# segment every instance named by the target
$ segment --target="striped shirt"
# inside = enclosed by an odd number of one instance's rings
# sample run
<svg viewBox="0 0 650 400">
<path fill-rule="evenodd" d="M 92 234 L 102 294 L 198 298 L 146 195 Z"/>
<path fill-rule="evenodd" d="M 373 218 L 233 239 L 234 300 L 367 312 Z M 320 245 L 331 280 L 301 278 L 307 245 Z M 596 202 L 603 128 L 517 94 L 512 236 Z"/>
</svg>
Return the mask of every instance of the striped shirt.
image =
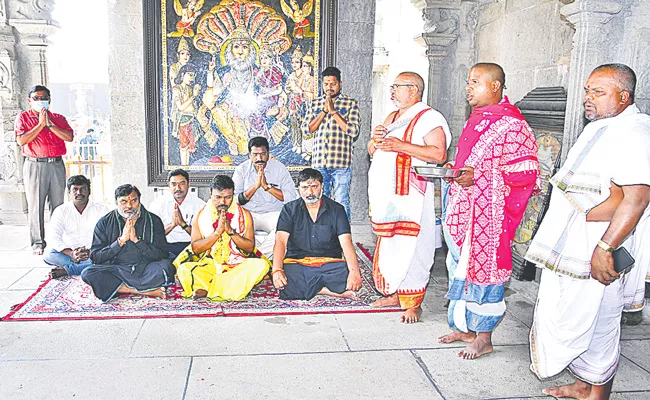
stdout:
<svg viewBox="0 0 650 400">
<path fill-rule="evenodd" d="M 309 133 L 309 124 L 319 113 L 323 112 L 326 99 L 325 95 L 313 100 L 309 105 L 301 127 L 304 137 L 314 136 L 314 144 L 311 165 L 315 167 L 338 168 L 345 168 L 350 167 L 353 141 L 359 134 L 359 109 L 357 101 L 340 93 L 333 101 L 335 110 L 347 123 L 347 129 L 343 131 L 332 115 L 326 115 L 317 130 Z"/>
</svg>

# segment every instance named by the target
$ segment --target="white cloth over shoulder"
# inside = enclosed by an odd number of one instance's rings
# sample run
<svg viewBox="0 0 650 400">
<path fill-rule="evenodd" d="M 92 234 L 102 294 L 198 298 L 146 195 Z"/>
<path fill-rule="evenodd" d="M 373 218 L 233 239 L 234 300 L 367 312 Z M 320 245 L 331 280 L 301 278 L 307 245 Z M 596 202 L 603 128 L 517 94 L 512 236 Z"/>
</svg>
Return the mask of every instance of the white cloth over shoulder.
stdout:
<svg viewBox="0 0 650 400">
<path fill-rule="evenodd" d="M 608 226 L 608 222 L 586 222 L 586 214 L 590 209 L 606 200 L 610 194 L 611 181 L 618 185 L 650 185 L 650 116 L 641 113 L 635 105 L 630 105 L 621 114 L 589 123 L 569 152 L 564 164 L 551 180 L 553 190 L 548 210 L 526 254 L 526 259 L 538 265 L 575 278 L 588 279 L 590 275 L 590 264 L 592 253 Z M 627 241 L 623 245 L 630 250 L 631 242 Z"/>
<path fill-rule="evenodd" d="M 377 149 L 373 156 L 368 177 L 368 191 L 373 228 L 380 238 L 378 242 L 374 260 L 374 267 L 377 271 L 374 275 L 377 289 L 385 295 L 392 294 L 399 290 L 398 294 L 422 294 L 429 276 L 429 272 L 433 262 L 435 219 L 432 183 L 421 179 L 409 170 L 409 192 L 405 195 L 396 194 L 397 178 L 398 153 L 384 151 Z M 388 137 L 394 137 L 402 140 L 409 124 L 417 114 L 424 110 L 429 110 L 422 114 L 415 124 L 412 132 L 411 143 L 422 146 L 426 145 L 424 141 L 425 136 L 434 129 L 441 127 L 445 133 L 447 149 L 451 141 L 451 134 L 444 116 L 424 103 L 420 102 L 412 106 L 396 121 L 389 125 Z M 427 165 L 424 161 L 411 156 L 411 166 Z"/>
</svg>

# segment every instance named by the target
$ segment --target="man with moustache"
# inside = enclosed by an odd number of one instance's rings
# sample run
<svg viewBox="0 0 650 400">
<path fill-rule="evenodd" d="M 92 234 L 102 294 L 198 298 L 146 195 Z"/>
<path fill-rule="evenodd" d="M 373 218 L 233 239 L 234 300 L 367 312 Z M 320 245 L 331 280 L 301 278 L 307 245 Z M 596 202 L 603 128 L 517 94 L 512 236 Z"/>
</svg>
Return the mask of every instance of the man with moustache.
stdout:
<svg viewBox="0 0 650 400">
<path fill-rule="evenodd" d="M 102 204 L 89 201 L 91 183 L 89 179 L 82 175 L 76 175 L 70 177 L 67 181 L 68 194 L 72 200 L 57 207 L 54 211 L 50 220 L 50 229 L 46 232 L 47 248 L 43 260 L 48 264 L 55 266 L 51 271 L 50 275 L 54 280 L 67 276 L 80 275 L 83 270 L 92 265 L 90 258 L 90 249 L 92 242 L 94 229 L 97 221 L 109 211 L 107 207 Z"/>
<path fill-rule="evenodd" d="M 352 241 L 350 225 L 344 208 L 336 202 L 323 195 L 323 178 L 318 170 L 307 168 L 300 172 L 297 179 L 301 198 L 284 205 L 278 223 L 273 262 L 272 277 L 274 285 L 280 292 L 280 298 L 287 300 L 309 300 L 318 294 L 351 299 L 357 299 L 356 292 L 362 287 L 358 262 Z"/>
<path fill-rule="evenodd" d="M 269 159 L 270 154 L 268 140 L 263 137 L 254 137 L 248 142 L 249 159 L 238 166 L 234 171 L 233 178 L 235 185 L 235 195 L 238 203 L 251 213 L 256 231 L 266 234 L 255 236 L 256 248 L 270 260 L 273 256 L 273 247 L 275 242 L 277 221 L 283 206 L 298 197 L 296 191 L 294 183 L 288 170 L 282 163 L 274 159 Z"/>
<path fill-rule="evenodd" d="M 175 268 L 169 258 L 164 226 L 159 217 L 145 209 L 140 202 L 141 195 L 138 188 L 129 184 L 118 186 L 115 192 L 117 208 L 100 219 L 95 227 L 93 241 L 90 253 L 90 258 L 94 265 L 85 269 L 81 274 L 83 281 L 90 285 L 95 295 L 105 303 L 120 294 L 134 294 L 155 297 L 165 298 L 166 294 L 165 288 L 174 283 Z"/>
<path fill-rule="evenodd" d="M 204 207 L 205 202 L 199 198 L 195 193 L 190 192 L 189 174 L 184 169 L 176 169 L 168 173 L 168 182 L 169 192 L 164 193 L 161 197 L 157 198 L 150 206 L 150 212 L 159 216 L 163 222 L 170 255 L 173 259 L 184 249 L 189 245 L 191 240 L 190 236 L 192 223 L 198 211 Z"/>
<path fill-rule="evenodd" d="M 450 182 L 443 211 L 443 224 L 445 239 L 449 249 L 447 264 L 449 276 L 449 288 L 446 296 L 449 300 L 448 320 L 453 332 L 438 339 L 442 343 L 461 341 L 469 343 L 457 356 L 467 359 L 474 359 L 493 350 L 491 339 L 492 333 L 505 313 L 504 290 L 512 271 L 511 244 L 530 197 L 538 186 L 539 166 L 537 155 L 538 150 L 534 134 L 517 107 L 511 105 L 503 92 L 505 85 L 505 74 L 499 65 L 492 63 L 478 63 L 469 70 L 466 87 L 467 99 L 473 109 L 459 139 L 456 158 L 452 167 L 462 170 L 462 174 Z"/>
<path fill-rule="evenodd" d="M 62 157 L 66 152 L 65 142 L 71 142 L 73 138 L 73 131 L 64 116 L 49 111 L 51 95 L 48 87 L 37 85 L 30 89 L 28 96 L 28 102 L 30 110 L 22 112 L 16 117 L 15 124 L 16 141 L 22 147 L 22 153 L 25 157 L 23 168 L 23 177 L 28 210 L 28 221 L 32 251 L 37 255 L 42 255 L 45 247 L 45 227 L 44 215 L 46 199 L 49 203 L 51 212 L 63 202 L 66 184 L 66 176 L 65 167 Z"/>
<path fill-rule="evenodd" d="M 650 116 L 641 113 L 634 103 L 636 76 L 632 69 L 622 64 L 607 64 L 596 67 L 586 82 L 584 99 L 585 117 L 590 121 L 568 153 L 565 163 L 551 179 L 553 190 L 548 210 L 526 254 L 527 259 L 543 269 L 530 338 L 531 370 L 541 379 L 556 375 L 567 367 L 577 379 L 573 384 L 545 389 L 544 394 L 556 397 L 599 400 L 609 398 L 620 355 L 620 323 L 624 300 L 624 283 L 614 268 L 613 250 L 624 245 L 636 256 L 631 241 L 625 239 L 636 230 L 636 235 L 647 231 L 650 195 Z"/>
<path fill-rule="evenodd" d="M 433 187 L 432 183 L 412 172 L 410 166 L 421 166 L 430 163 L 443 163 L 446 159 L 446 151 L 451 141 L 451 136 L 447 122 L 442 115 L 421 101 L 424 90 L 424 82 L 420 75 L 413 72 L 403 72 L 396 77 L 394 84 L 390 86 L 391 98 L 397 109 L 389 114 L 382 125 L 376 126 L 367 147 L 372 160 L 368 176 L 369 180 L 368 190 L 373 230 L 378 237 L 373 263 L 373 276 L 376 288 L 386 297 L 373 303 L 372 307 L 401 306 L 405 311 L 401 318 L 404 323 L 418 322 L 422 311 L 420 306 L 424 297 L 434 259 L 435 216 Z"/>
<path fill-rule="evenodd" d="M 212 300 L 235 301 L 244 299 L 253 287 L 265 277 L 270 266 L 268 261 L 255 255 L 254 223 L 251 213 L 233 201 L 235 184 L 230 177 L 223 175 L 216 175 L 211 182 L 211 199 L 193 221 L 191 247 L 182 252 L 173 262 L 178 271 L 178 277 L 183 289 L 183 296 L 198 299 L 207 297 Z"/>
<path fill-rule="evenodd" d="M 324 94 L 320 97 L 312 100 L 308 107 L 301 126 L 303 137 L 314 136 L 314 144 L 312 154 L 311 166 L 319 171 L 322 175 L 324 180 L 323 185 L 324 195 L 330 198 L 333 189 L 333 198 L 345 207 L 346 214 L 350 219 L 350 206 L 349 193 L 352 174 L 351 165 L 353 142 L 357 137 L 359 132 L 359 110 L 357 101 L 341 93 L 342 82 L 340 69 L 334 67 L 327 67 L 322 73 L 322 85 Z"/>
</svg>

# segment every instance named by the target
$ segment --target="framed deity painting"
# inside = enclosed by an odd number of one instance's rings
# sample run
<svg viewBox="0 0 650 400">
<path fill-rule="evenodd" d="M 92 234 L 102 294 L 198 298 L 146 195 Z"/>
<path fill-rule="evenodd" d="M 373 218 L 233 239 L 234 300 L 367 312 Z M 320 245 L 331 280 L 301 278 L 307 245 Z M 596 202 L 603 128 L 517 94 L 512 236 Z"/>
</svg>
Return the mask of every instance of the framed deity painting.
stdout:
<svg viewBox="0 0 650 400">
<path fill-rule="evenodd" d="M 248 159 L 248 140 L 258 136 L 266 137 L 270 145 L 271 156 L 285 164 L 293 172 L 310 165 L 313 137 L 302 128 L 306 107 L 311 100 L 319 95 L 319 71 L 326 65 L 334 65 L 335 50 L 336 0 L 143 0 L 144 22 L 145 82 L 148 176 L 150 185 L 165 185 L 168 171 L 181 167 L 190 173 L 193 184 L 206 185 L 216 173 L 231 174 L 238 164 Z"/>
</svg>

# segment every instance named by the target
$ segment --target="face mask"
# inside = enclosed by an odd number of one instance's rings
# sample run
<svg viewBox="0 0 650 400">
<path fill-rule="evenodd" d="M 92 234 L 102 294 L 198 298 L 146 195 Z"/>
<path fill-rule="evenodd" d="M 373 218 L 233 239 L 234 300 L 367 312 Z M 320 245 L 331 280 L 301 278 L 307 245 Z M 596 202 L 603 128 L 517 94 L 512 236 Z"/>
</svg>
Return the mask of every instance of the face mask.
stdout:
<svg viewBox="0 0 650 400">
<path fill-rule="evenodd" d="M 34 111 L 39 112 L 44 108 L 47 109 L 49 109 L 49 101 L 45 100 L 41 101 L 36 101 L 32 100 L 31 102 L 31 106 Z"/>
</svg>

